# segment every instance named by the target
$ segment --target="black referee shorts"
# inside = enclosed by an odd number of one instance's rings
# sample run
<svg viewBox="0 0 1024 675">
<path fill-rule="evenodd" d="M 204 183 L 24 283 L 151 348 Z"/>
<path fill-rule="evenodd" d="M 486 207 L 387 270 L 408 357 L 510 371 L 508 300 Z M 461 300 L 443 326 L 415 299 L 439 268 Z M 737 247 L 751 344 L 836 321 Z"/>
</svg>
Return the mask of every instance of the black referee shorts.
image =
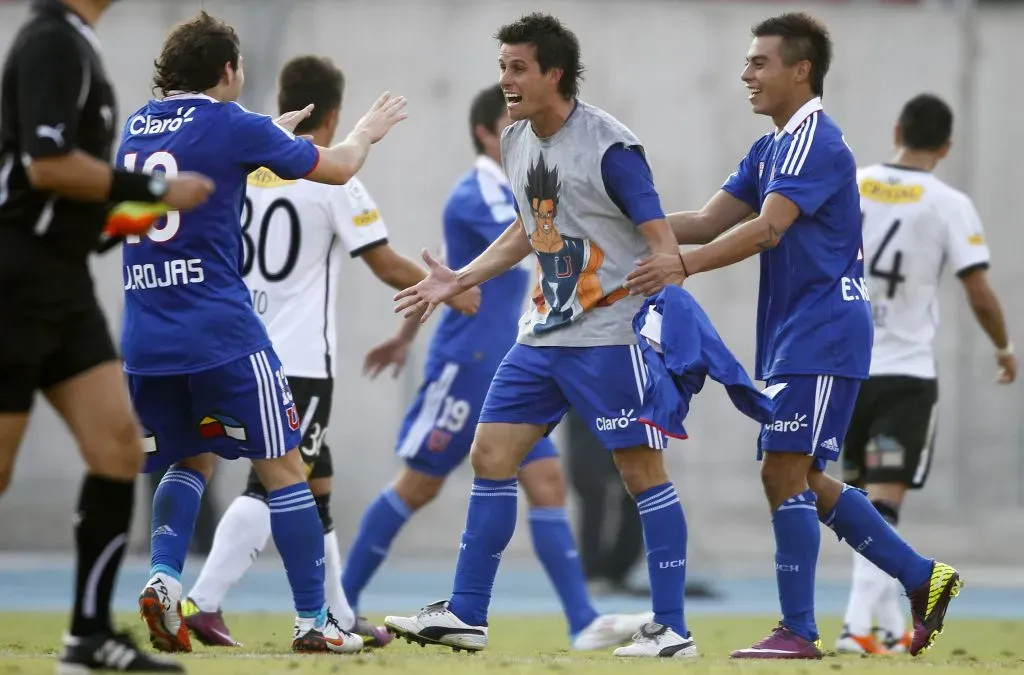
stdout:
<svg viewBox="0 0 1024 675">
<path fill-rule="evenodd" d="M 118 359 L 102 310 L 93 298 L 91 303 L 61 311 L 49 308 L 44 312 L 23 302 L 0 302 L 1 325 L 0 330 L 0 413 L 22 413 L 30 411 L 36 390 L 45 389 L 65 381 L 99 364 Z"/>
<path fill-rule="evenodd" d="M 871 377 L 862 384 L 843 448 L 842 463 L 844 481 L 859 487 L 870 484 L 889 483 L 903 484 L 910 489 L 920 489 L 925 485 L 933 457 L 938 391 L 937 380 L 903 376 L 884 375 Z"/>
</svg>

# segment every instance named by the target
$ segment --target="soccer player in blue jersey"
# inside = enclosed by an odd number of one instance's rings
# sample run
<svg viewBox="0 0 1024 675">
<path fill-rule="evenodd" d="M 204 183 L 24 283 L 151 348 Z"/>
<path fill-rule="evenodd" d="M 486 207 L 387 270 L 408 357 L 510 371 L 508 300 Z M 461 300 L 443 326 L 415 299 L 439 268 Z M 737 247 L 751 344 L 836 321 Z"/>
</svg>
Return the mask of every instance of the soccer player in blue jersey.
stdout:
<svg viewBox="0 0 1024 675">
<path fill-rule="evenodd" d="M 480 312 L 472 317 L 447 308 L 431 341 L 423 384 L 400 429 L 397 451 L 406 464 L 391 486 L 385 489 L 365 513 L 343 570 L 344 592 L 354 606 L 406 520 L 438 494 L 449 474 L 466 459 L 489 384 L 503 357 L 514 344 L 519 314 L 527 293 L 529 271 L 516 267 L 481 285 L 482 301 Z M 555 448 L 550 440 L 542 437 L 526 456 L 518 474 L 530 503 L 530 528 L 535 551 L 558 593 L 566 615 L 572 648 L 579 650 L 602 649 L 624 642 L 651 618 L 650 614 L 600 616 L 590 601 L 581 564 L 565 512 L 565 482 Z M 495 85 L 476 94 L 469 115 L 471 137 L 478 155 L 474 167 L 463 175 L 448 198 L 444 211 L 444 242 L 449 264 L 461 267 L 482 253 L 516 218 L 512 192 L 500 166 L 500 134 L 510 122 L 501 86 Z M 393 364 L 397 375 L 420 322 L 414 317 L 406 320 L 399 334 L 369 352 L 365 365 L 371 377 Z"/>
<path fill-rule="evenodd" d="M 758 139 L 719 192 L 699 211 L 668 215 L 680 244 L 704 244 L 681 255 L 656 255 L 642 262 L 629 279 L 632 292 L 647 292 L 667 272 L 681 268 L 687 276 L 718 269 L 759 253 L 761 270 L 757 323 L 756 378 L 765 381 L 777 404 L 776 421 L 762 428 L 758 447 L 762 480 L 772 513 L 776 544 L 775 565 L 783 618 L 777 629 L 753 647 L 732 652 L 734 658 L 821 658 L 820 643 L 814 616 L 814 577 L 820 540 L 819 519 L 865 557 L 904 585 L 910 599 L 915 628 L 910 650 L 915 656 L 929 647 L 941 628 L 948 605 L 962 584 L 953 567 L 921 557 L 889 526 L 862 491 L 834 480 L 823 472 L 827 461 L 837 461 L 861 382 L 868 376 L 873 330 L 863 266 L 860 207 L 854 158 L 838 126 L 822 109 L 821 96 L 833 49 L 826 27 L 805 13 L 787 13 L 756 24 L 742 75 L 754 113 L 770 116 L 776 128 Z M 723 233 L 755 214 L 753 219 Z"/>
<path fill-rule="evenodd" d="M 232 27 L 204 13 L 172 30 L 156 63 L 155 88 L 164 94 L 127 118 L 117 159 L 123 167 L 172 176 L 181 171 L 201 171 L 216 181 L 216 190 L 204 207 L 184 215 L 173 211 L 143 239 L 127 239 L 124 246 L 125 306 L 122 345 L 132 400 L 145 431 L 146 472 L 170 466 L 155 493 L 153 508 L 151 575 L 138 600 L 154 646 L 164 651 L 191 651 L 189 634 L 182 620 L 180 576 L 203 491 L 217 457 L 250 459 L 268 493 L 272 535 L 283 559 L 297 612 L 292 649 L 304 652 L 341 652 L 361 649 L 363 640 L 342 630 L 327 611 L 324 595 L 324 540 L 314 499 L 308 487 L 299 451 L 300 419 L 284 373 L 242 277 L 243 241 L 240 216 L 247 175 L 263 165 L 280 177 L 343 185 L 360 168 L 371 146 L 402 118 L 403 98 L 381 97 L 342 143 L 323 149 L 290 133 L 310 108 L 274 119 L 249 112 L 236 103 L 244 81 L 238 38 Z"/>
<path fill-rule="evenodd" d="M 661 251 L 676 256 L 677 244 L 663 213 L 641 142 L 613 116 L 577 98 L 582 69 L 578 38 L 553 16 L 535 13 L 498 29 L 500 83 L 512 123 L 501 135 L 501 158 L 518 215 L 486 250 L 455 272 L 424 253 L 430 270 L 427 279 L 398 294 L 396 311 L 427 317 L 439 302 L 503 274 L 533 252 L 540 280 L 530 308 L 521 319 L 517 340 L 500 364 L 483 402 L 470 453 L 475 476 L 450 600 L 430 604 L 414 617 L 385 617 L 386 627 L 414 641 L 477 651 L 486 647 L 488 605 L 501 554 L 514 532 L 517 508 L 517 474 L 525 458 L 573 406 L 612 453 L 628 490 L 635 497 L 644 529 L 655 619 L 633 635 L 633 642 L 614 651 L 619 657 L 694 657 L 698 650 L 687 629 L 683 609 L 687 528 L 682 506 L 663 465 L 663 434 L 637 420 L 647 373 L 631 323 L 645 299 L 629 295 L 622 283 L 639 256 Z M 682 282 L 682 272 L 665 274 L 661 284 Z"/>
</svg>

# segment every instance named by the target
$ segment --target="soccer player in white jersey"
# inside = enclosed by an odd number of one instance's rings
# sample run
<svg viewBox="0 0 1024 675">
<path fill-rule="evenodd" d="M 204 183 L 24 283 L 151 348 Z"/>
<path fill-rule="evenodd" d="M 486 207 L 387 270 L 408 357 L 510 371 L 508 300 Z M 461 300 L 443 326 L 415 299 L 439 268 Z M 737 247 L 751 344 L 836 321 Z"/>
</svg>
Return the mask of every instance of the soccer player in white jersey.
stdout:
<svg viewBox="0 0 1024 675">
<path fill-rule="evenodd" d="M 861 382 L 869 375 L 872 328 L 864 271 L 855 161 L 838 125 L 823 110 L 821 98 L 832 55 L 830 34 L 820 22 L 804 13 L 786 13 L 757 23 L 741 76 L 754 112 L 771 118 L 775 127 L 758 138 L 716 195 L 699 211 L 668 215 L 680 244 L 704 244 L 684 254 L 651 256 L 626 278 L 632 292 L 645 292 L 668 270 L 682 269 L 687 276 L 727 266 L 759 254 L 761 267 L 757 325 L 756 379 L 764 380 L 777 405 L 775 423 L 764 425 L 758 440 L 761 479 L 770 508 L 776 546 L 775 569 L 783 621 L 753 647 L 733 651 L 732 658 L 780 659 L 820 659 L 822 655 L 814 611 L 814 580 L 821 537 L 819 519 L 839 537 L 900 582 L 910 598 L 915 627 L 909 651 L 916 656 L 930 647 L 942 629 L 947 607 L 962 585 L 958 571 L 948 565 L 923 557 L 901 539 L 872 506 L 863 491 L 835 480 L 823 471 L 829 461 L 838 461 Z"/>
<path fill-rule="evenodd" d="M 325 589 L 328 607 L 342 629 L 360 634 L 366 646 L 382 646 L 391 640 L 387 632 L 354 615 L 341 587 L 341 555 L 330 512 L 332 461 L 325 439 L 329 421 L 336 363 L 336 314 L 339 274 L 345 254 L 363 260 L 378 279 L 398 290 L 424 279 L 424 269 L 390 247 L 385 224 L 373 200 L 356 176 L 340 187 L 303 180 L 284 180 L 265 167 L 250 173 L 242 214 L 243 256 L 242 273 L 251 292 L 253 307 L 264 323 L 282 363 L 299 415 L 302 441 L 299 447 L 323 529 L 325 540 Z M 181 607 L 187 626 L 204 645 L 237 646 L 223 620 L 220 606 L 228 590 L 238 582 L 267 543 L 271 533 L 267 492 L 252 469 L 244 492 L 228 508 L 218 526 L 212 550 L 195 584 Z M 296 127 L 296 133 L 309 135 L 318 146 L 329 146 L 338 127 L 344 88 L 344 73 L 327 58 L 300 55 L 287 63 L 280 73 L 278 103 L 281 110 L 293 110 L 313 102 L 313 112 Z M 479 301 L 478 291 L 453 298 L 454 308 L 473 313 Z"/>
<path fill-rule="evenodd" d="M 858 176 L 863 225 L 864 254 L 875 329 L 869 377 L 859 392 L 843 451 L 844 480 L 866 490 L 873 505 L 895 528 L 906 492 L 924 487 L 933 456 L 938 388 L 933 343 L 939 323 L 937 288 L 947 267 L 961 280 L 976 319 L 995 347 L 999 383 L 1008 384 L 1016 380 L 1018 366 L 998 298 L 988 281 L 989 253 L 978 213 L 969 197 L 936 178 L 932 172 L 949 151 L 954 116 L 946 103 L 933 95 L 921 94 L 905 104 L 895 130 L 896 152 L 890 162 L 862 168 Z M 852 589 L 836 651 L 851 653 L 905 652 L 910 644 L 900 603 L 898 583 L 855 552 Z"/>
</svg>

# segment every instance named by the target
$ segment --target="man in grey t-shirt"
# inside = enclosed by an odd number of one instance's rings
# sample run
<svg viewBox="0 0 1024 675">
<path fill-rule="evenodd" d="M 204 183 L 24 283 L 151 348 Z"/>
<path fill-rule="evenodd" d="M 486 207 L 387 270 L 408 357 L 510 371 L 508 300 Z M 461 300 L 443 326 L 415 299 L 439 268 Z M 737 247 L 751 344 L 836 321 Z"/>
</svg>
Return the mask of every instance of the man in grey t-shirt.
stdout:
<svg viewBox="0 0 1024 675">
<path fill-rule="evenodd" d="M 655 619 L 634 635 L 633 643 L 615 650 L 618 656 L 695 657 L 697 649 L 686 628 L 683 611 L 687 527 L 680 502 L 663 466 L 666 439 L 657 429 L 637 421 L 647 372 L 630 322 L 644 301 L 624 288 L 625 278 L 638 260 L 654 253 L 678 254 L 676 240 L 665 218 L 640 141 L 613 116 L 578 99 L 578 85 L 582 71 L 577 37 L 552 16 L 534 13 L 498 29 L 500 80 L 512 122 L 501 139 L 503 167 L 511 185 L 519 217 L 484 253 L 456 273 L 423 253 L 430 270 L 428 278 L 396 296 L 398 310 L 427 317 L 438 303 L 504 272 L 533 251 L 538 265 L 538 287 L 531 307 L 523 316 L 517 341 L 499 367 L 484 402 L 470 455 L 475 475 L 451 599 L 427 606 L 415 617 L 386 617 L 385 624 L 394 632 L 414 641 L 477 651 L 487 644 L 487 608 L 500 557 L 514 532 L 517 507 L 517 469 L 528 451 L 573 407 L 614 457 L 626 486 L 636 500 L 644 529 Z M 649 288 L 653 291 L 684 279 L 682 264 Z"/>
</svg>

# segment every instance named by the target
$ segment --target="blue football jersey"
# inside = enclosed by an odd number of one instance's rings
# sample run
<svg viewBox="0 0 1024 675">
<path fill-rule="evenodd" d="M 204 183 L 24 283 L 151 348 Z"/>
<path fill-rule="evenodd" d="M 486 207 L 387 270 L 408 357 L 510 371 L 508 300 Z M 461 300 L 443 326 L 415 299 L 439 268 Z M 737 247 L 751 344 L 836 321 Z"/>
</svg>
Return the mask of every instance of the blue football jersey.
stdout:
<svg viewBox="0 0 1024 675">
<path fill-rule="evenodd" d="M 722 188 L 759 213 L 767 196 L 774 191 L 796 203 L 801 213 L 776 247 L 760 254 L 761 267 L 757 325 L 756 379 L 765 380 L 783 375 L 816 374 L 862 379 L 868 376 L 873 333 L 868 292 L 864 277 L 861 222 L 855 160 L 837 124 L 824 113 L 817 97 L 802 107 L 782 130 L 759 138 Z"/>
<path fill-rule="evenodd" d="M 253 255 L 261 244 L 242 232 L 240 219 L 247 175 L 263 165 L 284 179 L 298 179 L 311 173 L 320 158 L 316 146 L 276 125 L 271 117 L 250 112 L 234 102 L 224 103 L 203 95 L 185 94 L 152 101 L 127 118 L 116 160 L 119 167 L 148 173 L 161 172 L 170 177 L 187 170 L 202 173 L 213 180 L 217 187 L 207 203 L 187 213 L 170 212 L 144 237 L 128 237 L 123 247 L 125 303 L 121 346 L 126 370 L 134 375 L 160 375 L 190 373 L 210 369 L 258 351 L 270 345 L 266 330 L 252 307 L 251 296 L 242 278 L 243 258 Z"/>
<path fill-rule="evenodd" d="M 428 364 L 451 362 L 464 363 L 484 362 L 496 366 L 515 342 L 529 280 L 529 272 L 521 267 L 515 267 L 481 285 L 482 298 L 478 313 L 474 316 L 466 316 L 448 307 L 444 308 L 441 320 L 430 344 Z M 483 252 L 516 218 L 513 196 L 507 181 L 498 164 L 486 156 L 480 155 L 473 168 L 461 177 L 447 200 L 444 211 L 444 239 L 448 267 L 458 270 Z"/>
</svg>

